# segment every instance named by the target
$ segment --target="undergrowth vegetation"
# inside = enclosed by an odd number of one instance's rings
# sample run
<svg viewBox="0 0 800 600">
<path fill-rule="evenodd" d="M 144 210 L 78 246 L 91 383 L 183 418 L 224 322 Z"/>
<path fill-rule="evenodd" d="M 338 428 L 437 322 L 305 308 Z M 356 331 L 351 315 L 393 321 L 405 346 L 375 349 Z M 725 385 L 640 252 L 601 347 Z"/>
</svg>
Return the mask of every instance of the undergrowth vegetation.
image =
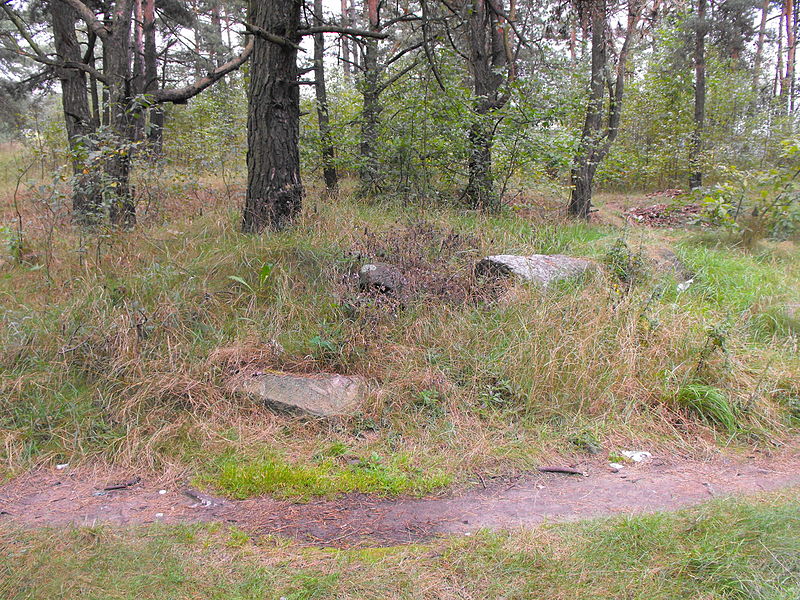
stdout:
<svg viewBox="0 0 800 600">
<path fill-rule="evenodd" d="M 452 482 L 465 483 L 474 471 L 495 474 L 533 467 L 544 452 L 583 452 L 590 437 L 593 449 L 613 450 L 635 439 L 651 448 L 682 446 L 700 452 L 716 443 L 771 443 L 797 424 L 799 358 L 795 307 L 800 281 L 798 251 L 793 242 L 764 242 L 750 251 L 731 245 L 723 234 L 634 229 L 529 218 L 512 210 L 490 218 L 445 208 L 423 210 L 389 203 L 358 204 L 343 192 L 338 199 L 310 198 L 303 220 L 286 232 L 250 238 L 237 232 L 237 215 L 221 193 L 219 202 L 187 201 L 169 220 L 146 224 L 133 232 L 79 236 L 66 226 L 54 236 L 28 229 L 28 263 L 8 258 L 0 274 L 0 464 L 7 476 L 38 465 L 103 461 L 142 470 L 170 467 L 194 472 L 202 459 L 201 481 L 239 497 L 264 493 L 303 498 L 357 490 L 390 494 L 428 493 Z M 360 415 L 327 422 L 275 413 L 226 391 L 225 382 L 236 374 L 267 369 L 300 373 L 329 372 L 363 376 L 373 384 L 370 401 Z M 473 264 L 487 254 L 561 253 L 592 258 L 602 267 L 593 275 L 543 291 L 527 285 L 486 285 L 473 277 Z M 402 296 L 392 299 L 358 290 L 355 274 L 364 261 L 384 260 L 400 266 L 410 281 Z M 687 288 L 647 265 L 646 249 L 670 243 L 695 277 Z M 347 450 L 329 454 L 331 443 Z"/>
</svg>

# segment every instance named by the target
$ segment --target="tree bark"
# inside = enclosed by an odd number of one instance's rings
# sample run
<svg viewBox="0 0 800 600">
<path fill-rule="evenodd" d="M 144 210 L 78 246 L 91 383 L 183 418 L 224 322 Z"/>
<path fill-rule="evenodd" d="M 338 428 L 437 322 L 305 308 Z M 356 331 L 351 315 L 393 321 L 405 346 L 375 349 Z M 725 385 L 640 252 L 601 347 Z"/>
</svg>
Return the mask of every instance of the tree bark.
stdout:
<svg viewBox="0 0 800 600">
<path fill-rule="evenodd" d="M 156 37 L 155 0 L 143 0 L 144 63 L 144 93 L 149 96 L 158 91 L 159 87 L 158 64 Z M 159 104 L 154 104 L 149 110 L 147 138 L 150 151 L 153 156 L 160 158 L 163 154 L 163 136 L 164 114 L 163 107 Z"/>
<path fill-rule="evenodd" d="M 334 163 L 335 159 L 335 149 L 331 138 L 329 112 L 326 88 L 324 60 L 324 33 L 317 33 L 313 35 L 314 49 L 314 62 L 315 84 L 318 124 L 320 134 L 323 175 L 327 191 L 331 193 L 337 189 L 338 185 L 337 171 Z M 316 27 L 321 27 L 323 23 L 323 15 L 322 0 L 314 0 L 314 22 Z"/>
<path fill-rule="evenodd" d="M 74 175 L 73 182 L 73 215 L 76 222 L 87 225 L 96 221 L 102 209 L 102 198 L 98 191 L 95 178 L 86 168 L 86 156 L 92 149 L 93 145 L 91 137 L 95 129 L 89 103 L 85 72 L 76 69 L 61 68 L 57 72 L 62 90 L 62 104 Z M 55 49 L 58 56 L 63 62 L 81 62 L 82 56 L 75 26 L 78 15 L 70 6 L 58 0 L 51 0 L 49 6 L 52 19 Z"/>
<path fill-rule="evenodd" d="M 753 66 L 753 96 L 751 112 L 755 112 L 757 108 L 761 91 L 761 70 L 766 32 L 766 26 L 770 4 L 770 0 L 763 0 L 761 8 L 761 15 L 757 38 L 756 49 Z"/>
<path fill-rule="evenodd" d="M 605 75 L 607 64 L 606 19 L 606 0 L 597 0 L 591 3 L 591 76 L 589 96 L 578 156 L 571 171 L 571 183 L 572 187 L 568 211 L 570 215 L 588 220 L 592 207 L 593 179 L 600 161 L 598 149 L 600 143 L 606 80 Z"/>
<path fill-rule="evenodd" d="M 137 96 L 145 93 L 146 82 L 145 75 L 144 25 L 143 0 L 134 0 L 133 18 L 133 67 L 131 83 L 131 96 Z M 145 124 L 144 120 L 146 115 L 145 111 L 137 111 L 133 116 L 133 127 L 134 133 L 133 138 L 136 142 L 143 140 L 145 136 Z"/>
<path fill-rule="evenodd" d="M 691 162 L 693 171 L 689 180 L 690 189 L 696 189 L 702 186 L 702 155 L 705 114 L 706 89 L 705 40 L 707 31 L 706 16 L 706 0 L 698 0 L 697 4 L 694 61 L 695 74 L 694 107 L 694 129 L 692 143 L 692 157 Z"/>
<path fill-rule="evenodd" d="M 378 144 L 379 118 L 381 110 L 380 101 L 380 72 L 378 62 L 378 40 L 374 38 L 365 38 L 364 43 L 362 91 L 361 142 L 360 141 L 361 163 L 359 171 L 360 184 L 358 195 L 364 197 L 374 195 L 380 188 L 380 166 L 377 151 Z M 379 18 L 379 5 L 378 0 L 366 0 L 365 4 L 368 30 L 376 33 L 380 31 Z"/>
<path fill-rule="evenodd" d="M 502 107 L 507 100 L 501 96 L 500 89 L 504 79 L 502 69 L 508 65 L 508 55 L 503 37 L 503 28 L 496 15 L 489 5 L 490 0 L 473 0 L 468 22 L 468 33 L 470 68 L 472 74 L 475 103 L 473 121 L 470 127 L 470 156 L 468 164 L 468 183 L 464 194 L 472 208 L 493 212 L 500 209 L 500 199 L 495 189 L 491 165 L 491 153 L 493 138 L 491 125 L 487 122 L 488 116 L 492 111 Z"/>
<path fill-rule="evenodd" d="M 786 31 L 786 70 L 785 79 L 782 87 L 787 103 L 787 108 L 788 112 L 792 112 L 794 108 L 794 94 L 795 68 L 796 47 L 797 35 L 797 18 L 795 12 L 794 0 L 785 0 L 786 20 L 785 19 Z"/>
<path fill-rule="evenodd" d="M 350 42 L 347 36 L 342 35 L 340 38 L 340 42 L 344 79 L 346 83 L 350 83 L 352 79 L 351 75 L 352 70 L 350 46 Z M 341 23 L 342 27 L 348 27 L 352 26 L 349 15 L 348 0 L 341 0 Z"/>
<path fill-rule="evenodd" d="M 299 152 L 299 94 L 296 44 L 300 42 L 299 30 L 302 0 L 287 0 L 283 2 L 251 2 L 249 22 L 269 33 L 289 40 L 293 45 L 272 43 L 256 35 L 254 42 L 250 79 L 248 110 L 248 184 L 242 223 L 243 232 L 258 233 L 265 229 L 280 230 L 289 225 L 300 212 L 304 193 L 300 175 Z"/>
<path fill-rule="evenodd" d="M 109 213 L 112 224 L 125 228 L 131 228 L 136 222 L 135 203 L 130 190 L 131 143 L 134 139 L 134 115 L 132 109 L 131 68 L 131 50 L 130 46 L 133 0 L 117 0 L 112 13 L 112 26 L 110 32 L 104 39 L 104 47 L 107 59 L 107 74 L 110 79 L 109 90 L 109 125 L 118 145 L 118 150 L 106 158 L 104 171 L 106 192 L 109 205 Z"/>
<path fill-rule="evenodd" d="M 607 13 L 608 7 L 605 0 L 596 0 L 590 7 L 590 18 L 592 35 L 591 46 L 591 80 L 585 120 L 579 150 L 571 172 L 572 189 L 568 209 L 570 215 L 588 220 L 592 210 L 593 181 L 599 165 L 608 154 L 619 132 L 623 103 L 626 77 L 625 70 L 631 47 L 644 6 L 643 2 L 633 1 L 628 3 L 628 27 L 617 57 L 616 76 L 613 82 L 609 76 L 608 60 Z M 605 89 L 609 89 L 608 111 L 604 106 Z M 605 129 L 603 124 L 604 116 L 606 120 Z"/>
</svg>

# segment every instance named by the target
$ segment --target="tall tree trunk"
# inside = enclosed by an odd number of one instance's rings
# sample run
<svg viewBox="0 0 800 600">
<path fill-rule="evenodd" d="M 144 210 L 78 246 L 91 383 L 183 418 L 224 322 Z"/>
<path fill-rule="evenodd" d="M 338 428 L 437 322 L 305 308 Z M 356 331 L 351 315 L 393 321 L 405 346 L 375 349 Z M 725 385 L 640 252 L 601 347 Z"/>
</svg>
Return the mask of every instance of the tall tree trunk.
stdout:
<svg viewBox="0 0 800 600">
<path fill-rule="evenodd" d="M 588 219 L 592 208 L 593 180 L 599 165 L 608 154 L 619 132 L 626 80 L 626 65 L 644 5 L 636 1 L 628 1 L 628 26 L 622 45 L 617 55 L 616 77 L 611 81 L 608 64 L 607 11 L 606 0 L 596 0 L 590 5 L 592 34 L 591 49 L 591 80 L 585 121 L 579 150 L 571 171 L 572 190 L 567 212 L 573 216 Z M 609 95 L 607 117 L 604 131 L 605 103 L 604 99 L 606 87 Z"/>
<path fill-rule="evenodd" d="M 352 73 L 356 73 L 361 67 L 361 58 L 359 51 L 358 44 L 351 40 L 351 53 L 352 63 L 351 68 Z M 350 0 L 350 4 L 348 13 L 349 17 L 349 27 L 355 28 L 357 24 L 356 14 L 357 15 L 355 0 Z"/>
<path fill-rule="evenodd" d="M 504 43 L 504 29 L 497 19 L 489 4 L 490 0 L 473 0 L 468 23 L 468 33 L 470 68 L 472 74 L 475 106 L 469 135 L 470 147 L 470 156 L 468 164 L 468 183 L 464 194 L 472 208 L 489 211 L 497 211 L 500 207 L 500 199 L 495 189 L 491 163 L 491 151 L 493 142 L 492 127 L 488 117 L 492 111 L 502 107 L 506 100 L 501 98 L 499 94 L 504 77 L 501 71 L 508 63 L 508 44 Z"/>
<path fill-rule="evenodd" d="M 99 83 L 97 79 L 94 75 L 90 75 L 89 80 L 89 89 L 91 104 L 92 127 L 95 131 L 100 127 L 101 121 L 101 104 L 100 106 L 98 87 Z M 92 68 L 96 68 L 96 48 L 98 41 L 97 35 L 90 31 L 87 36 L 88 46 L 86 53 L 87 63 Z"/>
<path fill-rule="evenodd" d="M 492 168 L 492 151 L 493 137 L 491 129 L 484 121 L 481 114 L 477 114 L 470 128 L 469 137 L 470 154 L 468 164 L 468 183 L 465 192 L 465 196 L 472 208 L 495 213 L 500 207 L 499 197 L 495 189 Z"/>
<path fill-rule="evenodd" d="M 789 82 L 789 113 L 794 113 L 795 87 L 795 78 L 797 47 L 797 10 L 794 4 L 794 0 L 787 0 L 790 9 L 786 16 L 786 21 L 789 28 L 786 33 L 787 48 L 786 49 L 786 77 Z"/>
<path fill-rule="evenodd" d="M 248 107 L 248 185 L 243 216 L 242 228 L 244 232 L 256 233 L 267 229 L 278 230 L 288 226 L 301 210 L 304 192 L 300 176 L 299 143 L 299 100 L 298 71 L 296 62 L 302 0 L 286 0 L 282 2 L 252 2 L 250 6 L 250 23 L 267 32 L 285 39 L 287 43 L 279 44 L 256 37 L 251 62 Z"/>
<path fill-rule="evenodd" d="M 351 75 L 352 70 L 350 46 L 350 42 L 346 35 L 340 35 L 340 42 L 344 79 L 346 83 L 350 83 L 352 79 Z M 348 0 L 341 0 L 341 27 L 351 27 L 348 4 Z"/>
<path fill-rule="evenodd" d="M 338 186 L 337 174 L 335 166 L 335 152 L 330 130 L 329 112 L 326 89 L 324 59 L 324 34 L 320 32 L 314 35 L 314 61 L 315 87 L 318 123 L 321 142 L 321 149 L 324 181 L 328 192 L 334 192 Z M 322 0 L 314 0 L 314 18 L 315 26 L 321 27 L 323 23 L 323 13 Z"/>
<path fill-rule="evenodd" d="M 102 209 L 102 198 L 99 194 L 94 175 L 86 169 L 86 156 L 92 149 L 91 135 L 94 131 L 92 115 L 89 105 L 85 72 L 75 69 L 58 69 L 58 75 L 62 90 L 62 102 L 66 131 L 71 153 L 73 172 L 73 212 L 75 220 L 82 224 L 90 224 L 96 221 Z M 60 59 L 66 62 L 82 62 L 81 51 L 75 27 L 77 15 L 71 7 L 63 2 L 55 0 L 48 3 L 52 17 L 55 49 Z"/>
<path fill-rule="evenodd" d="M 763 58 L 763 53 L 766 34 L 766 27 L 770 4 L 770 0 L 763 0 L 761 8 L 761 15 L 757 38 L 756 49 L 753 66 L 753 96 L 751 112 L 755 112 L 758 106 L 759 99 L 761 92 L 761 70 Z"/>
<path fill-rule="evenodd" d="M 692 157 L 691 162 L 693 171 L 689 180 L 690 189 L 696 189 L 702 186 L 702 156 L 705 115 L 706 89 L 705 40 L 707 31 L 706 16 L 706 0 L 697 0 L 697 7 L 694 57 L 695 80 L 694 101 L 694 129 L 692 143 Z"/>
<path fill-rule="evenodd" d="M 792 90 L 795 72 L 796 40 L 796 22 L 794 0 L 784 0 L 782 7 L 781 20 L 783 27 L 781 35 L 785 32 L 785 70 L 782 69 L 783 63 L 783 58 L 780 54 L 780 43 L 781 39 L 779 39 L 779 69 L 781 69 L 779 78 L 780 92 L 780 101 L 781 111 L 786 114 L 791 111 L 793 102 L 793 90 Z"/>
<path fill-rule="evenodd" d="M 215 68 L 220 66 L 226 62 L 226 58 L 223 51 L 222 23 L 219 0 L 214 0 L 211 9 L 211 22 L 213 35 L 211 54 L 213 56 Z"/>
<path fill-rule="evenodd" d="M 104 48 L 107 59 L 107 75 L 111 80 L 108 87 L 109 99 L 109 124 L 119 146 L 119 152 L 107 157 L 104 170 L 111 223 L 127 229 L 135 224 L 135 204 L 130 190 L 131 142 L 134 138 L 134 117 L 132 109 L 131 68 L 131 28 L 133 0 L 118 0 L 114 7 L 111 32 L 104 41 Z"/>
<path fill-rule="evenodd" d="M 592 207 L 593 179 L 599 163 L 598 147 L 600 143 L 606 80 L 605 73 L 607 62 L 606 23 L 606 0 L 598 0 L 590 5 L 592 37 L 591 42 L 591 76 L 589 96 L 579 152 L 571 172 L 571 183 L 572 187 L 568 211 L 570 215 L 588 220 Z"/>
<path fill-rule="evenodd" d="M 144 94 L 146 85 L 145 72 L 144 27 L 143 0 L 134 0 L 133 41 L 133 67 L 131 85 L 131 92 L 133 96 Z M 145 112 L 142 110 L 137 110 L 133 116 L 133 128 L 134 130 L 133 139 L 137 141 L 144 139 L 145 117 Z"/>
<path fill-rule="evenodd" d="M 156 38 L 155 0 L 143 0 L 144 63 L 144 94 L 152 94 L 159 89 L 158 60 Z M 158 104 L 150 107 L 149 112 L 149 126 L 147 134 L 148 142 L 152 155 L 158 157 L 163 156 L 163 137 L 164 111 L 162 105 Z"/>
<path fill-rule="evenodd" d="M 783 27 L 784 11 L 782 10 L 779 20 L 777 45 L 776 52 L 777 56 L 775 74 L 772 93 L 773 99 L 778 99 L 776 103 L 777 108 L 779 109 L 780 99 L 782 90 L 781 88 L 783 81 L 783 70 L 784 66 L 783 57 Z"/>
<path fill-rule="evenodd" d="M 380 72 L 378 62 L 378 40 L 374 38 L 365 38 L 364 43 L 362 94 L 363 100 L 361 122 L 361 139 L 360 143 L 361 161 L 359 172 L 359 196 L 371 196 L 379 189 L 380 173 L 380 166 L 377 152 L 378 142 L 379 116 L 381 111 L 380 100 Z M 378 8 L 378 0 L 366 0 L 366 6 L 368 27 L 371 32 L 380 32 Z"/>
</svg>

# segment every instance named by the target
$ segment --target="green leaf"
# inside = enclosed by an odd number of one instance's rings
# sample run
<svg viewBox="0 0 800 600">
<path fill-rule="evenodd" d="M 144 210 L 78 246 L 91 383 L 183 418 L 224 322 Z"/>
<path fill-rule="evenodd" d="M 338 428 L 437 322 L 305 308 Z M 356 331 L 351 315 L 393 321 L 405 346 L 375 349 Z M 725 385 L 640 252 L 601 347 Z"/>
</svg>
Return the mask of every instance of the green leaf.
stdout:
<svg viewBox="0 0 800 600">
<path fill-rule="evenodd" d="M 274 263 L 264 263 L 261 268 L 259 272 L 259 278 L 261 285 L 264 285 L 269 279 L 274 268 Z"/>
<path fill-rule="evenodd" d="M 245 287 L 250 291 L 254 293 L 254 291 L 250 284 L 248 283 L 242 278 L 238 276 L 231 275 L 228 278 L 233 281 L 240 284 Z"/>
</svg>

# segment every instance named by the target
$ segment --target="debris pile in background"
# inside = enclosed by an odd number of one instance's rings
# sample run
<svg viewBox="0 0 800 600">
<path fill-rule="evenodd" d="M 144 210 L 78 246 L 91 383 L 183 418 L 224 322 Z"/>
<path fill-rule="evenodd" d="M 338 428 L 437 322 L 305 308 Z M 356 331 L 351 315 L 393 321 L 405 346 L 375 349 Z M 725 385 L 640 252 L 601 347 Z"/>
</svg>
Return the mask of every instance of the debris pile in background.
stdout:
<svg viewBox="0 0 800 600">
<path fill-rule="evenodd" d="M 644 225 L 651 227 L 673 227 L 696 223 L 702 211 L 701 205 L 694 203 L 685 204 L 671 203 L 660 203 L 652 205 L 632 208 L 625 212 L 626 220 L 632 223 Z"/>
</svg>

